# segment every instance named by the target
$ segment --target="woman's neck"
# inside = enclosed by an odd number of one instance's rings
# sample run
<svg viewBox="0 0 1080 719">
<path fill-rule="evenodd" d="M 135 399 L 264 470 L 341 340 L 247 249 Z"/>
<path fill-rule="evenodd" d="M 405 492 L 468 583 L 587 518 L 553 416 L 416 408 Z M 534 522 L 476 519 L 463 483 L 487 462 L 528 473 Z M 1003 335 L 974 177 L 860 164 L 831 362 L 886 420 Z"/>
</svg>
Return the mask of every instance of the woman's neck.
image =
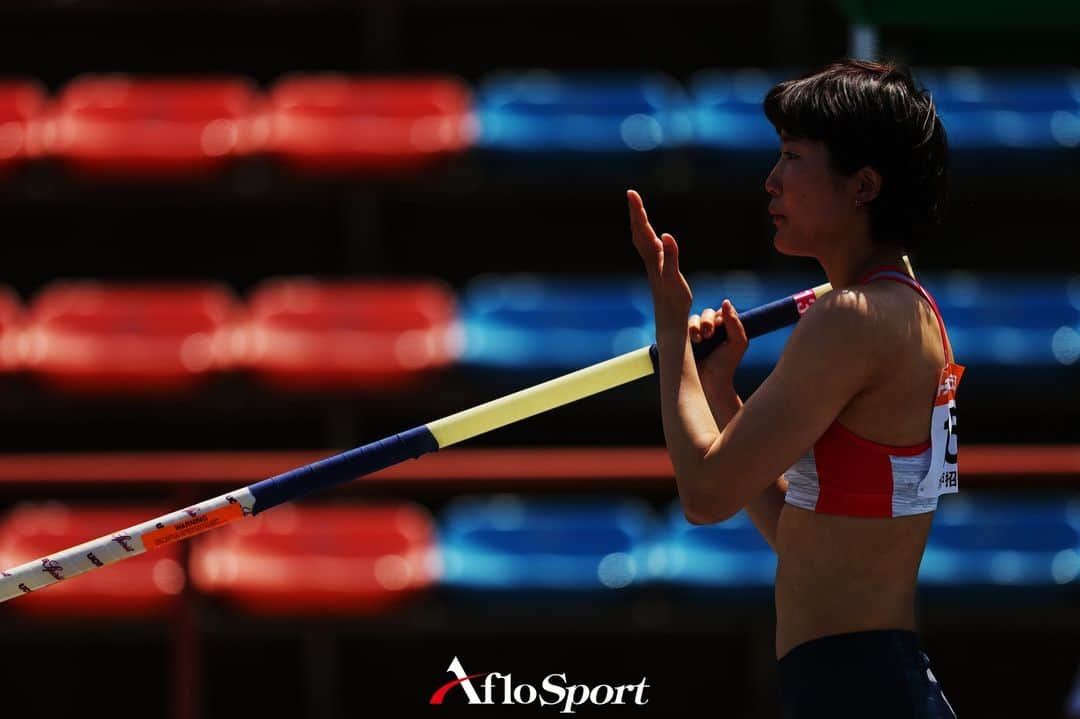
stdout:
<svg viewBox="0 0 1080 719">
<path fill-rule="evenodd" d="M 878 267 L 885 265 L 898 267 L 907 274 L 904 248 L 887 245 L 872 245 L 862 252 L 839 254 L 833 257 L 823 257 L 819 258 L 828 279 L 834 289 L 854 286 L 863 275 Z"/>
</svg>

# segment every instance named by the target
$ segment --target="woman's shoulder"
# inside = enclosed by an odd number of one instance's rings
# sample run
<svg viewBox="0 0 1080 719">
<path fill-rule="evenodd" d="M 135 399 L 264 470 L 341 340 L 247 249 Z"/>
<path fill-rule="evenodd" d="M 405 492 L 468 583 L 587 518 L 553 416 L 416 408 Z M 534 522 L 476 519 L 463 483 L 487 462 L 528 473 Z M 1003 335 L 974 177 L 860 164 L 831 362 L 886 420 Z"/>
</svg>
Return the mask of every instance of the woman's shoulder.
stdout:
<svg viewBox="0 0 1080 719">
<path fill-rule="evenodd" d="M 798 324 L 806 323 L 805 332 L 827 333 L 853 349 L 861 350 L 887 364 L 900 360 L 900 355 L 914 352 L 934 359 L 941 355 L 938 322 L 933 309 L 919 294 L 903 284 L 890 282 L 877 282 L 840 289 L 826 294 L 811 306 Z"/>
<path fill-rule="evenodd" d="M 828 292 L 814 303 L 798 323 L 822 331 L 822 327 L 827 325 L 845 331 L 863 332 L 880 328 L 881 323 L 888 320 L 888 316 L 895 310 L 895 300 L 880 293 L 877 288 L 866 285 L 858 285 Z"/>
<path fill-rule="evenodd" d="M 825 336 L 844 344 L 847 348 L 886 356 L 901 342 L 911 337 L 911 320 L 917 316 L 918 295 L 905 287 L 891 283 L 871 283 L 831 291 L 816 301 L 795 326 L 802 333 Z"/>
<path fill-rule="evenodd" d="M 815 302 L 804 317 L 809 317 L 813 314 L 824 315 L 832 322 L 849 322 L 857 325 L 869 322 L 876 326 L 890 322 L 903 323 L 912 312 L 924 304 L 919 294 L 902 284 L 889 282 L 873 282 L 843 288 L 829 292 Z"/>
</svg>

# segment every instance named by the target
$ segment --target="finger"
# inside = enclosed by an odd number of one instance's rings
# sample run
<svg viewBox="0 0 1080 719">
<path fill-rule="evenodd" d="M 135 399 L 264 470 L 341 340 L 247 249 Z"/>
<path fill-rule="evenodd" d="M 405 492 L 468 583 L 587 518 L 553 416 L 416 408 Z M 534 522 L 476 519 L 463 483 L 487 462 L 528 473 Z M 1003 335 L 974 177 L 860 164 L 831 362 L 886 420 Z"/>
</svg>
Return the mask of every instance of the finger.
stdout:
<svg viewBox="0 0 1080 719">
<path fill-rule="evenodd" d="M 650 280 L 655 279 L 659 276 L 663 260 L 663 249 L 661 240 L 654 235 L 646 237 L 641 230 L 632 229 L 632 242 L 639 256 L 643 262 Z"/>
<path fill-rule="evenodd" d="M 688 329 L 691 340 L 695 342 L 700 340 L 702 336 L 701 323 L 701 316 L 694 314 L 690 316 L 688 323 Z"/>
<path fill-rule="evenodd" d="M 663 249 L 661 241 L 657 238 L 652 242 L 647 244 L 635 242 L 639 254 L 645 265 L 647 274 L 650 282 L 657 281 L 662 271 L 663 263 Z"/>
<path fill-rule="evenodd" d="M 678 247 L 674 237 L 668 233 L 664 233 L 661 237 L 663 248 L 663 264 L 661 268 L 661 275 L 664 280 L 673 280 L 679 277 Z"/>
<path fill-rule="evenodd" d="M 627 195 L 630 214 L 631 226 L 636 231 L 644 232 L 647 235 L 655 235 L 649 223 L 642 199 L 635 190 L 628 190 Z"/>
<path fill-rule="evenodd" d="M 636 247 L 644 255 L 660 250 L 660 243 L 655 232 L 649 223 L 641 197 L 634 190 L 628 190 L 627 194 L 632 235 Z"/>
<path fill-rule="evenodd" d="M 722 312 L 723 320 L 728 341 L 740 346 L 748 344 L 748 338 L 744 327 L 735 309 L 729 300 L 724 300 L 722 307 Z"/>
<path fill-rule="evenodd" d="M 644 208 L 643 198 L 634 190 L 631 189 L 627 191 L 627 196 L 630 204 L 631 210 L 643 220 L 647 225 L 648 221 L 647 214 Z"/>
<path fill-rule="evenodd" d="M 701 314 L 701 320 L 700 325 L 701 333 L 704 338 L 708 338 L 712 336 L 714 332 L 716 319 L 716 311 L 710 308 L 705 310 Z"/>
</svg>

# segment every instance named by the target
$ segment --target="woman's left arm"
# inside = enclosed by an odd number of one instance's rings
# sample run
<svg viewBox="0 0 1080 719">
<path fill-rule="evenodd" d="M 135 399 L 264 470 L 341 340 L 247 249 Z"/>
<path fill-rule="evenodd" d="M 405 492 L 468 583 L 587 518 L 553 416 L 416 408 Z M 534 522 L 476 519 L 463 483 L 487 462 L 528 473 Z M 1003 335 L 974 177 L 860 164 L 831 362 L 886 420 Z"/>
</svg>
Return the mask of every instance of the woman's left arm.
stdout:
<svg viewBox="0 0 1080 719">
<path fill-rule="evenodd" d="M 873 383 L 879 368 L 884 367 L 882 356 L 881 326 L 875 323 L 862 293 L 838 289 L 817 301 L 795 326 L 774 369 L 720 431 L 716 432 L 694 461 L 686 463 L 687 480 L 696 488 L 697 513 L 718 522 L 736 513 L 803 455 L 821 436 L 853 398 Z"/>
<path fill-rule="evenodd" d="M 861 292 L 833 291 L 813 305 L 796 325 L 774 370 L 742 406 L 733 406 L 730 420 L 723 428 L 717 425 L 701 385 L 688 337 L 687 320 L 693 296 L 678 267 L 678 248 L 672 235 L 657 236 L 649 224 L 639 195 L 629 192 L 633 242 L 645 264 L 653 296 L 658 348 L 662 419 L 667 446 L 685 513 L 699 522 L 720 521 L 733 515 L 774 481 L 821 436 L 847 403 L 868 385 L 878 361 L 876 329 Z M 746 337 L 728 302 L 722 312 L 730 339 L 714 351 L 728 354 L 717 361 L 737 364 L 745 349 Z"/>
</svg>

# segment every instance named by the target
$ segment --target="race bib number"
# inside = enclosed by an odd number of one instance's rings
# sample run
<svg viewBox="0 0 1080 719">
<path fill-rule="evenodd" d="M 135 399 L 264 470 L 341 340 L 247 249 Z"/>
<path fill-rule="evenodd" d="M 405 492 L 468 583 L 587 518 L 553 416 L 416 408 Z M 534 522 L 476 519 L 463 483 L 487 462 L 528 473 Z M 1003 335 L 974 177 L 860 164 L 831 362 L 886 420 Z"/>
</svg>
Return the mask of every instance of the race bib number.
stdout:
<svg viewBox="0 0 1080 719">
<path fill-rule="evenodd" d="M 941 495 L 958 492 L 957 445 L 957 418 L 955 397 L 959 382 L 965 368 L 955 363 L 950 363 L 941 372 L 937 394 L 933 410 L 931 432 L 932 454 L 929 471 L 918 486 L 917 493 L 919 497 L 937 497 Z"/>
</svg>

